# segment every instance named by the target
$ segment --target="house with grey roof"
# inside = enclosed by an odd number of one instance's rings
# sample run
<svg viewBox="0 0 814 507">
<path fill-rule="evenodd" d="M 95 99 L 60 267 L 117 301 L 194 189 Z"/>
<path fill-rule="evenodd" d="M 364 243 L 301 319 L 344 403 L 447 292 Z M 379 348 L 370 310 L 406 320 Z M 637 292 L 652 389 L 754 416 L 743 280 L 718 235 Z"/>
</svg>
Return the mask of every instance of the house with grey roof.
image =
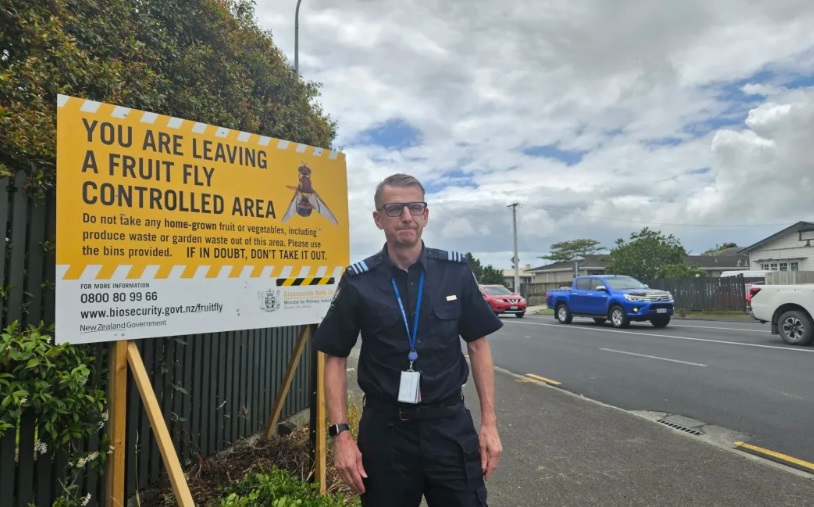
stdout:
<svg viewBox="0 0 814 507">
<path fill-rule="evenodd" d="M 604 273 L 611 260 L 609 254 L 592 254 L 584 256 L 585 260 L 577 263 L 569 261 L 556 262 L 551 264 L 541 266 L 527 270 L 528 273 L 533 273 L 534 279 L 534 283 L 570 283 L 573 279 L 575 275 L 583 276 L 588 275 L 599 275 Z"/>
</svg>

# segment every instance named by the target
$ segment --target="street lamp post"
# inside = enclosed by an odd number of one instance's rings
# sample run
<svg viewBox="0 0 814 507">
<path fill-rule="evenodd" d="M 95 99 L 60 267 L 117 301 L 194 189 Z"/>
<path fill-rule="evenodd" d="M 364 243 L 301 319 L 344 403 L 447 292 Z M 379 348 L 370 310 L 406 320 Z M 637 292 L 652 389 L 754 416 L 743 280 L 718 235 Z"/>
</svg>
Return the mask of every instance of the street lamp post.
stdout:
<svg viewBox="0 0 814 507">
<path fill-rule="evenodd" d="M 296 73 L 299 74 L 298 69 L 298 25 L 299 27 L 298 20 L 299 11 L 301 0 L 297 1 L 295 16 L 295 60 L 294 64 Z"/>
<path fill-rule="evenodd" d="M 520 294 L 519 277 L 519 266 L 518 249 L 517 234 L 516 213 L 516 209 L 519 203 L 513 203 L 507 207 L 512 207 L 513 217 L 513 229 L 514 251 L 513 261 L 514 273 L 514 292 L 519 295 Z"/>
<path fill-rule="evenodd" d="M 579 276 L 579 263 L 586 260 L 586 259 L 580 256 L 577 256 L 571 259 L 574 263 L 574 267 L 575 271 L 574 276 Z"/>
</svg>

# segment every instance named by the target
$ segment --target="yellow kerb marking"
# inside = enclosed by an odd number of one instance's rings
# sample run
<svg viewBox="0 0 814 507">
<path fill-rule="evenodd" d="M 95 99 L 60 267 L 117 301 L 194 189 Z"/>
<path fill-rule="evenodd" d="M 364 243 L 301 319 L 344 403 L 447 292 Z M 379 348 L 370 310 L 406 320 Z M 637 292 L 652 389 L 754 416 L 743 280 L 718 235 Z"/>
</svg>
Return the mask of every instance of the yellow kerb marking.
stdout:
<svg viewBox="0 0 814 507">
<path fill-rule="evenodd" d="M 534 374 L 530 373 L 525 374 L 531 378 L 550 384 L 555 385 L 561 385 L 561 383 L 557 381 L 550 379 Z"/>
<path fill-rule="evenodd" d="M 809 462 L 780 453 L 766 449 L 742 442 L 736 442 L 736 447 L 747 449 L 791 463 L 809 470 L 814 471 L 814 463 Z"/>
</svg>

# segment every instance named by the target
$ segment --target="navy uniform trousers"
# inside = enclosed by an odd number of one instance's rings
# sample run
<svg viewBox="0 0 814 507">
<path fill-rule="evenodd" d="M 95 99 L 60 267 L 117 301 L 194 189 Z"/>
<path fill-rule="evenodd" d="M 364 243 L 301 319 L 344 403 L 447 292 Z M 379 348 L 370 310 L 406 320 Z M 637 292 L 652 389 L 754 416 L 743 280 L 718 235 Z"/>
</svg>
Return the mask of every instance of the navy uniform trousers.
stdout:
<svg viewBox="0 0 814 507">
<path fill-rule="evenodd" d="M 487 494 L 481 464 L 478 435 L 470 413 L 460 395 L 432 407 L 395 404 L 366 399 L 358 430 L 358 444 L 368 478 L 364 479 L 366 492 L 361 497 L 363 507 L 418 507 L 424 494 L 429 507 L 487 507 Z"/>
</svg>

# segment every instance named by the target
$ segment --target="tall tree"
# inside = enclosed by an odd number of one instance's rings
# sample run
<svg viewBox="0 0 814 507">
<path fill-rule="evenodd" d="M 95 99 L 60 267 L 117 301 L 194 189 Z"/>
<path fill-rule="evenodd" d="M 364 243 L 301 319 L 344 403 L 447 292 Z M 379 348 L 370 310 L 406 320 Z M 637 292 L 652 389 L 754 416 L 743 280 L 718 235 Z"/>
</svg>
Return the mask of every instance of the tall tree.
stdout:
<svg viewBox="0 0 814 507">
<path fill-rule="evenodd" d="M 552 244 L 548 255 L 540 256 L 540 258 L 549 260 L 554 262 L 569 261 L 577 256 L 583 256 L 601 253 L 607 251 L 606 247 L 601 246 L 599 241 L 591 239 L 577 239 L 575 240 L 565 241 Z"/>
<path fill-rule="evenodd" d="M 465 255 L 466 259 L 468 262 L 470 267 L 475 275 L 476 279 L 480 280 L 483 274 L 483 267 L 481 263 L 478 259 L 473 256 L 471 252 L 467 252 Z"/>
<path fill-rule="evenodd" d="M 676 264 L 665 264 L 662 268 L 659 278 L 672 279 L 677 279 L 692 278 L 703 275 L 703 271 L 697 266 L 683 262 Z"/>
<path fill-rule="evenodd" d="M 502 272 L 490 264 L 485 267 L 479 281 L 482 284 L 496 284 L 505 285 L 506 281 L 504 276 Z"/>
<path fill-rule="evenodd" d="M 659 231 L 655 231 L 645 227 L 641 231 L 632 233 L 628 242 L 619 237 L 610 253 L 611 262 L 606 270 L 607 274 L 622 274 L 631 276 L 640 280 L 680 276 L 678 277 L 692 276 L 699 271 L 695 267 L 686 265 L 687 252 L 678 239 L 671 235 L 666 236 Z"/>
<path fill-rule="evenodd" d="M 738 247 L 737 243 L 731 242 L 726 242 L 722 244 L 716 244 L 716 246 L 705 251 L 702 255 L 714 255 L 721 251 L 729 248 L 733 248 Z"/>
<path fill-rule="evenodd" d="M 505 284 L 505 279 L 502 272 L 490 264 L 484 267 L 480 261 L 469 252 L 466 252 L 465 256 L 479 284 Z"/>
<path fill-rule="evenodd" d="M 45 1 L 3 0 L 0 14 L 0 175 L 10 175 L 24 170 L 30 178 L 24 190 L 36 196 L 52 191 L 55 184 L 56 96 L 61 93 L 317 146 L 329 149 L 336 135 L 336 126 L 317 103 L 319 84 L 302 80 L 273 41 L 270 33 L 256 25 L 252 0 L 104 0 Z"/>
</svg>

